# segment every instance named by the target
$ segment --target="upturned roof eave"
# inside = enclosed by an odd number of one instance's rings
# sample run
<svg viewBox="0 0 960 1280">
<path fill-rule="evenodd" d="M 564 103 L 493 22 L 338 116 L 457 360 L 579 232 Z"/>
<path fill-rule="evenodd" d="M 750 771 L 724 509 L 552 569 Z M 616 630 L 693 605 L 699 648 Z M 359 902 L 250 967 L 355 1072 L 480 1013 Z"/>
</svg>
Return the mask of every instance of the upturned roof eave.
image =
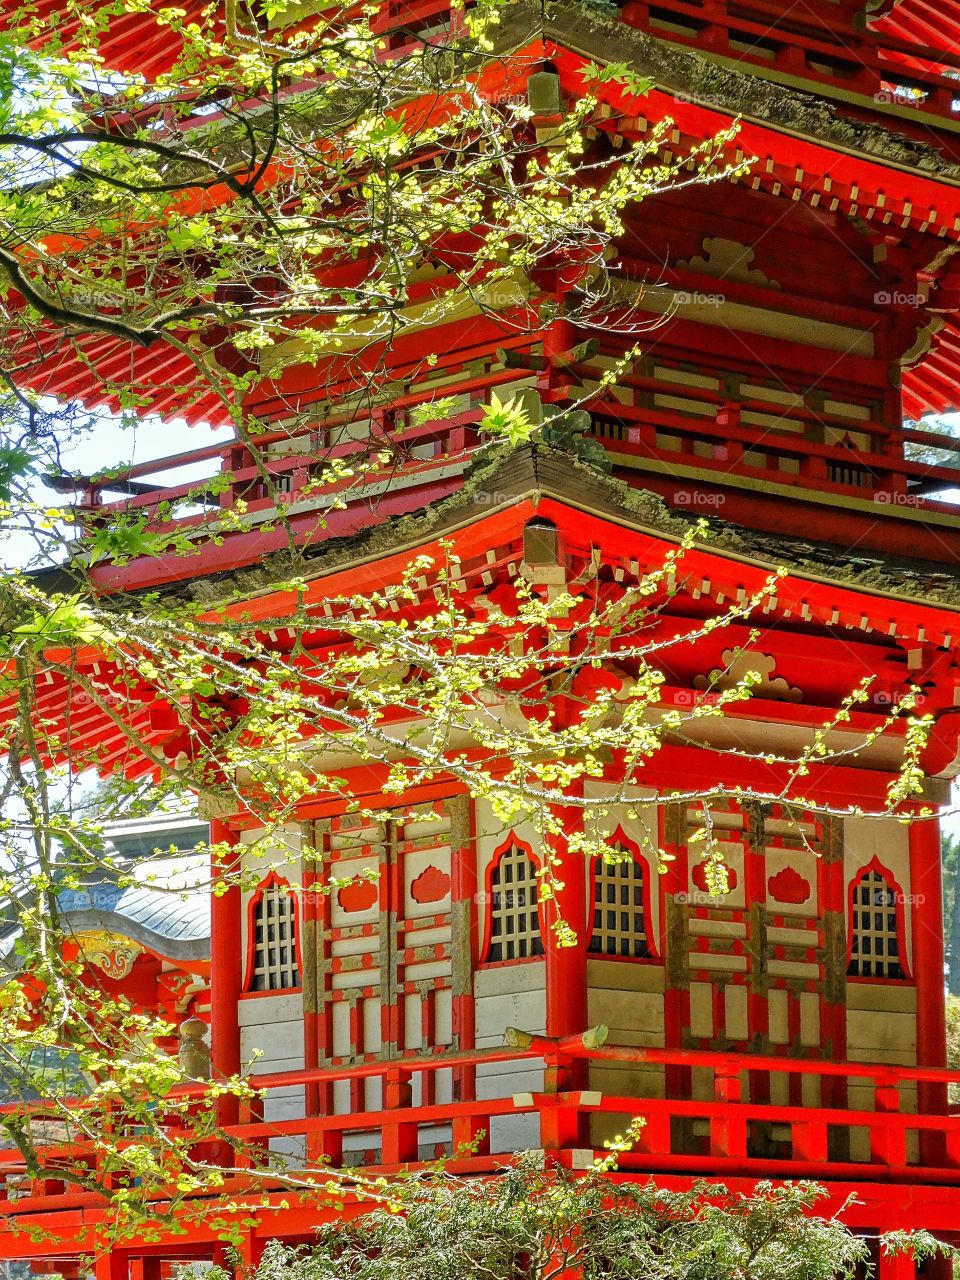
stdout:
<svg viewBox="0 0 960 1280">
<path fill-rule="evenodd" d="M 658 495 L 603 474 L 573 456 L 541 445 L 527 445 L 505 456 L 492 450 L 488 461 L 475 466 L 461 489 L 451 497 L 421 510 L 377 526 L 334 545 L 321 543 L 306 552 L 307 559 L 290 572 L 310 584 L 392 556 L 413 554 L 427 542 L 452 535 L 488 517 L 526 502 L 535 507 L 548 498 L 575 510 L 678 547 L 689 535 L 694 521 L 672 513 Z M 714 520 L 708 536 L 694 538 L 691 549 L 770 573 L 784 568 L 793 579 L 858 594 L 868 598 L 924 607 L 935 613 L 960 614 L 960 576 L 946 573 L 945 566 L 876 555 L 869 571 L 876 580 L 889 566 L 889 583 L 863 582 L 864 569 L 851 566 L 848 572 L 827 573 L 805 565 L 790 549 L 819 545 L 797 538 L 760 534 Z M 235 599 L 246 604 L 276 596 L 279 564 L 275 561 L 230 574 Z M 896 568 L 903 573 L 934 574 L 954 584 L 955 598 L 935 598 L 928 592 L 910 593 L 896 587 Z M 200 587 L 199 598 L 209 598 L 212 612 L 228 606 L 225 597 L 215 600 L 217 585 L 209 582 L 205 591 L 202 579 L 187 586 Z M 782 546 L 783 556 L 750 554 L 748 541 L 754 536 L 767 547 Z M 822 543 L 822 553 L 843 567 L 843 549 Z M 858 554 L 855 562 L 862 567 L 865 558 Z"/>
</svg>

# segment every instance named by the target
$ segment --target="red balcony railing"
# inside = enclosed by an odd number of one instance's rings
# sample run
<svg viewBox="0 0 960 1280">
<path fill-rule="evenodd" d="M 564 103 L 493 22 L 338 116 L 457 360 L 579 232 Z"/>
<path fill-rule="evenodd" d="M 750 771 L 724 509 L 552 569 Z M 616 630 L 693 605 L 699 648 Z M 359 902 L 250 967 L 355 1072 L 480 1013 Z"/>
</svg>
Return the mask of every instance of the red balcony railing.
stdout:
<svg viewBox="0 0 960 1280">
<path fill-rule="evenodd" d="M 947 1102 L 948 1086 L 960 1084 L 960 1071 L 755 1055 L 615 1046 L 587 1047 L 577 1038 L 558 1042 L 533 1037 L 528 1047 L 455 1052 L 253 1076 L 257 1096 L 240 1103 L 240 1117 L 222 1126 L 232 1145 L 219 1139 L 215 1158 L 232 1164 L 237 1187 L 266 1156 L 288 1172 L 364 1165 L 381 1170 L 426 1163 L 444 1153 L 448 1169 L 480 1173 L 500 1166 L 513 1149 L 503 1118 L 532 1117 L 522 1145 L 554 1152 L 560 1161 L 576 1164 L 603 1144 L 591 1129 L 595 1117 L 608 1117 L 605 1131 L 623 1132 L 636 1116 L 645 1122 L 633 1149 L 621 1157 L 622 1169 L 725 1176 L 784 1177 L 911 1183 L 960 1188 L 960 1116 Z M 98 1157 L 90 1143 L 52 1143 L 42 1151 L 42 1176 L 28 1178 L 19 1151 L 0 1151 L 0 1211 L 18 1216 L 103 1200 L 95 1192 L 78 1192 L 61 1178 L 66 1165 L 93 1167 Z M 528 1091 L 479 1098 L 477 1083 L 497 1081 L 485 1068 L 506 1063 L 525 1074 Z M 620 1070 L 660 1081 L 653 1097 L 641 1090 L 620 1094 L 596 1086 Z M 771 1101 L 783 1087 L 794 1100 L 804 1091 L 789 1086 L 805 1079 L 818 1099 L 816 1106 Z M 198 1141 L 197 1158 L 213 1158 L 208 1139 Z M 269 1118 L 281 1102 L 288 1114 Z"/>
<path fill-rule="evenodd" d="M 946 35 L 935 47 L 916 39 L 904 39 L 885 29 L 856 30 L 851 20 L 855 5 L 843 13 L 835 3 L 791 6 L 765 0 L 734 4 L 721 0 L 627 0 L 623 11 L 627 22 L 662 40 L 725 57 L 781 82 L 806 81 L 842 102 L 871 102 L 870 113 L 892 113 L 891 127 L 911 129 L 911 115 L 919 126 L 956 121 L 958 114 L 957 70 L 960 58 Z"/>
<path fill-rule="evenodd" d="M 760 396 L 732 400 L 719 386 L 687 385 L 672 378 L 624 374 L 617 383 L 641 404 L 594 396 L 584 400 L 594 416 L 594 435 L 606 445 L 616 462 L 618 455 L 646 458 L 670 472 L 685 463 L 717 473 L 717 484 L 734 474 L 814 492 L 877 501 L 891 515 L 900 507 L 937 512 L 960 512 L 957 502 L 932 496 L 939 491 L 960 490 L 960 468 L 947 460 L 960 458 L 960 440 L 947 434 L 828 413 Z M 274 446 L 292 438 L 281 430 L 260 437 L 258 462 L 238 443 L 218 444 L 88 477 L 55 477 L 53 483 L 64 492 L 81 492 L 80 507 L 92 521 L 119 514 L 145 515 L 155 527 L 195 530 L 198 537 L 241 498 L 246 506 L 242 523 L 230 522 L 232 531 L 274 518 L 278 507 L 289 513 L 324 510 L 337 489 L 318 485 L 318 477 L 333 460 L 372 458 L 381 446 L 391 455 L 385 465 L 364 471 L 338 490 L 347 501 L 369 503 L 372 492 L 430 486 L 454 464 L 463 469 L 478 444 L 477 426 L 490 391 L 523 377 L 523 368 L 455 382 L 433 394 L 471 398 L 471 407 L 440 420 L 408 425 L 407 413 L 429 399 L 423 393 L 400 397 L 394 405 L 372 411 L 370 435 L 360 440 L 336 437 L 348 415 L 329 415 L 310 435 L 294 437 L 307 451 L 271 457 Z M 205 462 L 224 483 L 216 497 L 203 496 L 204 480 L 163 484 L 164 473 Z M 603 369 L 583 363 L 572 369 L 587 385 L 602 378 Z M 935 451 L 927 461 L 903 456 L 905 443 Z M 824 442 L 823 435 L 868 440 L 866 447 Z M 683 409 L 657 407 L 658 398 L 685 404 Z M 170 505 L 196 500 L 193 510 Z"/>
</svg>

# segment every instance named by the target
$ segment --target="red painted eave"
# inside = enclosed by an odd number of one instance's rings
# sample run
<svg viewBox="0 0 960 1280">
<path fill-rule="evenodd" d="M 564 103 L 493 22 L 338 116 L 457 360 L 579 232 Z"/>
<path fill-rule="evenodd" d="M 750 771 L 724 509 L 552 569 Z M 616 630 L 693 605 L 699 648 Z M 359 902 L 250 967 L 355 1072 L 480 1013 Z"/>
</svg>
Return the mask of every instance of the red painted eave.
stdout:
<svg viewBox="0 0 960 1280">
<path fill-rule="evenodd" d="M 953 0 L 889 0 L 883 6 L 881 13 L 869 24 L 869 30 L 882 40 L 886 39 L 920 47 L 931 52 L 955 55 L 960 47 L 960 2 Z"/>
<path fill-rule="evenodd" d="M 94 42 L 106 69 L 141 76 L 149 82 L 170 71 L 182 51 L 182 42 L 176 33 L 150 13 L 135 12 L 109 15 L 107 30 Z M 59 53 L 70 54 L 91 43 L 91 38 L 79 39 L 79 21 L 66 16 L 58 0 L 38 0 L 30 8 L 32 23 L 42 24 L 43 34 L 29 43 L 54 55 Z M 208 7 L 202 0 L 179 0 L 178 9 L 183 13 L 182 22 L 209 24 Z M 16 2 L 4 4 L 0 14 L 0 22 L 23 9 Z M 221 39 L 223 32 L 214 30 Z"/>
<path fill-rule="evenodd" d="M 505 557 L 520 562 L 524 527 L 534 515 L 556 523 L 568 554 L 588 560 L 598 548 L 605 563 L 630 575 L 663 565 L 666 554 L 677 548 L 678 538 L 641 525 L 626 514 L 598 514 L 562 497 L 531 490 L 493 510 L 482 504 L 464 510 L 461 520 L 451 511 L 440 529 L 433 523 L 429 538 L 412 536 L 388 554 L 360 555 L 349 564 L 314 572 L 302 601 L 317 611 L 318 626 L 326 625 L 327 604 L 340 596 L 382 590 L 385 583 L 399 581 L 413 559 L 424 555 L 441 564 L 450 549 L 465 562 L 486 560 L 489 548 L 501 548 Z M 53 740 L 65 741 L 76 758 L 88 754 L 92 763 L 105 772 L 114 769 L 136 778 L 156 767 L 137 751 L 116 719 L 127 722 L 156 755 L 174 756 L 183 748 L 184 732 L 176 715 L 164 713 L 148 686 L 130 688 L 128 674 L 136 668 L 136 654 L 129 655 L 122 679 L 114 665 L 89 647 L 80 653 L 49 652 L 49 669 L 40 675 L 38 714 L 59 727 Z M 960 611 L 947 606 L 907 600 L 794 572 L 777 582 L 776 597 L 762 615 L 773 626 L 779 618 L 856 638 L 872 636 L 886 642 L 960 648 Z M 684 588 L 723 607 L 758 595 L 770 578 L 772 566 L 697 544 L 682 555 Z M 292 593 L 273 590 L 206 615 L 211 622 L 222 616 L 245 619 L 266 629 L 281 628 L 298 603 Z M 80 672 L 112 710 L 112 716 L 90 700 L 66 670 Z M 16 710 L 10 702 L 0 707 L 0 718 L 10 717 Z"/>
<path fill-rule="evenodd" d="M 510 538 L 520 539 L 524 525 L 535 515 L 554 521 L 568 544 L 601 549 L 604 562 L 658 565 L 679 540 L 658 531 L 628 527 L 625 521 L 598 516 L 578 508 L 572 501 L 533 493 L 500 510 L 465 521 L 457 531 L 443 534 L 462 558 Z M 860 589 L 792 572 L 777 584 L 777 610 L 788 609 L 797 617 L 831 626 L 868 628 L 881 634 L 952 646 L 960 642 L 960 610 L 952 606 L 914 601 L 870 589 Z M 306 589 L 305 603 L 316 604 L 341 594 L 381 589 L 384 582 L 397 581 L 413 558 L 423 555 L 442 561 L 444 554 L 440 538 L 402 549 L 392 555 L 317 574 Z M 760 591 L 777 565 L 755 562 L 697 545 L 683 555 L 684 577 L 700 575 L 703 584 L 722 588 L 734 601 L 741 590 L 750 596 Z M 225 616 L 261 620 L 286 616 L 297 606 L 293 592 L 267 593 L 224 610 Z"/>
</svg>

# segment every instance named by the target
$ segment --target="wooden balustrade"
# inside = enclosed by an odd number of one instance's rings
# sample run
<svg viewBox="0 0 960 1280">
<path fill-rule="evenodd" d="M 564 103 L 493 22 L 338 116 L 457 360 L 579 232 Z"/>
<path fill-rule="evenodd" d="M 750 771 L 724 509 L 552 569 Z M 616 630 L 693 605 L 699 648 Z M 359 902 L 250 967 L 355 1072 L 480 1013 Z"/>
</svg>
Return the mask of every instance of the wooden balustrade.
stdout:
<svg viewBox="0 0 960 1280">
<path fill-rule="evenodd" d="M 660 39 L 729 56 L 765 70 L 874 100 L 881 109 L 887 104 L 934 124 L 937 119 L 956 120 L 957 83 L 951 74 L 958 64 L 957 51 L 930 48 L 919 40 L 907 42 L 873 30 L 855 33 L 833 5 L 804 5 L 802 11 L 756 0 L 744 5 L 711 4 L 708 10 L 696 0 L 660 0 L 654 6 L 642 0 L 627 0 L 623 7 L 625 20 Z M 896 90 L 916 90 L 914 96 Z"/>
<path fill-rule="evenodd" d="M 625 375 L 620 383 L 642 394 L 684 397 L 696 411 L 627 404 L 602 396 L 588 398 L 595 436 L 614 456 L 633 456 L 671 467 L 686 463 L 702 471 L 717 471 L 719 484 L 728 474 L 737 473 L 813 492 L 862 497 L 895 508 L 958 510 L 955 501 L 926 497 L 931 490 L 960 488 L 960 466 L 909 459 L 902 454 L 905 441 L 960 457 L 960 442 L 946 434 L 817 412 L 801 403 L 786 405 L 754 396 L 735 401 L 719 389 L 682 384 L 653 376 Z M 254 461 L 241 445 L 217 445 L 118 470 L 108 478 L 86 478 L 84 507 L 93 521 L 123 512 L 146 515 L 158 528 L 202 531 L 219 516 L 207 510 L 170 516 L 169 503 L 189 502 L 203 481 L 151 487 L 148 477 L 205 461 L 218 464 L 228 483 L 218 499 L 221 508 L 232 508 L 242 498 L 247 523 L 269 518 L 279 507 L 321 509 L 338 489 L 317 483 L 325 465 L 337 460 L 370 458 L 378 452 L 378 437 L 326 444 L 339 419 L 330 418 L 308 437 L 310 451 Z M 465 466 L 478 444 L 477 425 L 484 411 L 480 405 L 446 418 L 410 427 L 379 428 L 393 453 L 388 466 L 356 477 L 341 492 L 349 503 L 352 489 L 360 501 L 377 485 L 429 484 L 441 468 L 457 462 Z M 484 392 L 508 376 L 516 379 L 523 370 L 451 384 L 443 393 Z M 868 438 L 870 446 L 859 450 L 818 439 L 826 430 Z M 745 415 L 768 415 L 783 423 L 783 429 L 743 421 Z M 584 363 L 574 370 L 583 379 L 600 379 L 602 371 Z M 262 448 L 289 437 L 276 431 L 263 437 Z M 112 489 L 129 495 L 118 501 L 102 500 Z M 416 397 L 405 397 L 394 413 L 416 405 Z M 659 437 L 664 433 L 677 439 L 677 447 L 667 447 Z M 717 446 L 721 453 L 714 458 L 697 445 Z M 743 454 L 759 455 L 748 462 Z"/>
<path fill-rule="evenodd" d="M 700 1173 L 890 1180 L 960 1187 L 960 1114 L 948 1108 L 941 1114 L 913 1112 L 918 1083 L 960 1083 L 960 1072 L 802 1058 L 605 1046 L 588 1049 L 576 1037 L 557 1042 L 535 1037 L 529 1047 L 446 1053 L 255 1076 L 256 1096 L 242 1101 L 238 1121 L 223 1128 L 229 1142 L 212 1151 L 213 1138 L 198 1137 L 197 1154 L 226 1156 L 238 1179 L 268 1156 L 297 1170 L 345 1167 L 359 1158 L 381 1169 L 428 1162 L 435 1152 L 423 1152 L 422 1131 L 442 1132 L 450 1169 L 480 1172 L 494 1168 L 510 1155 L 491 1144 L 491 1127 L 502 1117 L 536 1115 L 540 1147 L 563 1161 L 601 1144 L 590 1141 L 591 1116 L 608 1115 L 620 1132 L 638 1115 L 645 1121 L 637 1142 L 622 1158 L 622 1168 Z M 52 1143 L 43 1153 L 45 1177 L 28 1181 L 19 1151 L 0 1151 L 0 1203 L 11 1215 L 99 1199 L 57 1179 L 57 1169 L 102 1161 L 89 1142 Z M 703 1098 L 608 1094 L 591 1088 L 567 1088 L 575 1062 L 697 1068 L 713 1077 L 710 1096 Z M 525 1063 L 528 1071 L 543 1075 L 543 1086 L 530 1092 L 490 1098 L 470 1097 L 415 1106 L 425 1078 L 459 1067 L 501 1062 Z M 377 1104 L 366 1108 L 269 1119 L 272 1097 L 292 1086 L 379 1081 Z M 754 1080 L 764 1082 L 757 1096 L 768 1098 L 771 1079 L 796 1075 L 838 1079 L 870 1089 L 869 1105 L 833 1107 L 785 1105 L 749 1099 Z M 923 1162 L 922 1134 L 943 1134 L 943 1153 L 935 1164 Z M 109 1118 L 118 1147 L 138 1139 L 123 1134 L 115 1108 Z M 200 1100 L 203 1085 L 175 1093 Z M 50 1111 L 33 1107 L 38 1119 Z"/>
</svg>

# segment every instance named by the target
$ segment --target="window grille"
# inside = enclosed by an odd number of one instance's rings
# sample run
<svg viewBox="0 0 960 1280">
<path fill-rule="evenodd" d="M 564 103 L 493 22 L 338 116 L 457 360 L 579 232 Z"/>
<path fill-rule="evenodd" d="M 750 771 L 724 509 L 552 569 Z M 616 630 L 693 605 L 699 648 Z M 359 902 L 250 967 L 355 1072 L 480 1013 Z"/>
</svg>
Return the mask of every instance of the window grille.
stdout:
<svg viewBox="0 0 960 1280">
<path fill-rule="evenodd" d="M 540 929 L 536 869 L 530 856 L 518 845 L 510 845 L 500 856 L 494 868 L 491 883 L 492 894 L 489 939 L 486 958 L 488 962 L 522 959 L 545 954 Z"/>
<path fill-rule="evenodd" d="M 853 892 L 851 929 L 852 941 L 848 975 L 872 978 L 904 978 L 901 960 L 896 893 L 882 873 L 873 869 L 864 873 L 855 884 Z"/>
<path fill-rule="evenodd" d="M 259 892 L 253 913 L 254 951 L 251 990 L 257 991 L 280 990 L 298 987 L 300 983 L 296 945 L 296 902 L 286 885 L 273 884 L 265 887 Z"/>
<path fill-rule="evenodd" d="M 861 488 L 870 486 L 874 478 L 869 470 L 857 465 L 858 455 L 858 450 L 855 444 L 848 436 L 839 442 L 839 447 L 848 451 L 850 455 L 849 461 L 845 459 L 840 460 L 834 459 L 828 460 L 827 465 L 828 477 L 831 482 Z"/>
<path fill-rule="evenodd" d="M 642 864 L 631 855 L 615 863 L 599 858 L 595 873 L 593 929 L 588 950 L 595 954 L 636 958 L 647 958 L 650 954 L 644 910 L 644 870 Z"/>
</svg>

